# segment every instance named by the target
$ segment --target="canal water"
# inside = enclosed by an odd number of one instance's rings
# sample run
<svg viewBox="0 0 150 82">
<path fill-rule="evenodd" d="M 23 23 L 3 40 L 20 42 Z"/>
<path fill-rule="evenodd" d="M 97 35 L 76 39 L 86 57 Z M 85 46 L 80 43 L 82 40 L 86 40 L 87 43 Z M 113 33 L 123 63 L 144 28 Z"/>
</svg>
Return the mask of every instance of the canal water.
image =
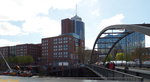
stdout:
<svg viewBox="0 0 150 82">
<path fill-rule="evenodd" d="M 94 80 L 87 80 L 77 79 L 73 78 L 75 79 L 71 78 L 64 78 L 60 77 L 62 78 L 56 77 L 58 78 L 54 77 L 23 77 L 9 76 L 0 76 L 0 82 L 100 82 L 102 81 Z"/>
<path fill-rule="evenodd" d="M 0 76 L 0 82 L 130 82 L 128 81 L 119 81 L 105 80 L 88 80 L 73 78 L 65 78 L 59 77 L 61 78 L 57 77 L 36 77 L 38 76 L 32 77 L 24 77 L 10 76 Z"/>
</svg>

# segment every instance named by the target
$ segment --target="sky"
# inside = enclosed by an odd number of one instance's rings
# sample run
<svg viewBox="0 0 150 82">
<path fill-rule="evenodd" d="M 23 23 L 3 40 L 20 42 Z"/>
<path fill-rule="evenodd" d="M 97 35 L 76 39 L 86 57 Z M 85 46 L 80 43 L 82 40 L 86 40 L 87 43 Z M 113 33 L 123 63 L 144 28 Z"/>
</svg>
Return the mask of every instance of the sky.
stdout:
<svg viewBox="0 0 150 82">
<path fill-rule="evenodd" d="M 52 37 L 57 36 L 61 34 L 61 20 L 66 18 L 70 18 L 74 16 L 76 13 L 76 4 L 77 6 L 77 15 L 82 18 L 82 20 L 85 24 L 85 46 L 90 49 L 92 49 L 95 40 L 100 31 L 104 28 L 110 25 L 119 24 L 137 24 L 150 23 L 150 9 L 149 11 L 150 5 L 149 6 L 150 0 L 0 0 L 0 47 L 5 46 L 10 46 L 19 44 L 34 43 L 32 44 L 41 43 L 41 38 Z M 149 36 L 146 36 L 146 46 L 150 46 L 150 42 L 147 42 L 150 40 Z"/>
</svg>

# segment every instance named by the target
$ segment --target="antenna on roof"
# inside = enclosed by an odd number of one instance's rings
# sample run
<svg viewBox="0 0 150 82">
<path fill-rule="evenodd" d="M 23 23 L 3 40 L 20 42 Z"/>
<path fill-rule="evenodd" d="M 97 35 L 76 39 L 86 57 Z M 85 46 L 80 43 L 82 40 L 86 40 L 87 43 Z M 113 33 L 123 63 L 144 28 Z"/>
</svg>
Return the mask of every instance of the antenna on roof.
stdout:
<svg viewBox="0 0 150 82">
<path fill-rule="evenodd" d="M 74 15 L 77 15 L 77 3 L 76 6 L 76 14 Z"/>
</svg>

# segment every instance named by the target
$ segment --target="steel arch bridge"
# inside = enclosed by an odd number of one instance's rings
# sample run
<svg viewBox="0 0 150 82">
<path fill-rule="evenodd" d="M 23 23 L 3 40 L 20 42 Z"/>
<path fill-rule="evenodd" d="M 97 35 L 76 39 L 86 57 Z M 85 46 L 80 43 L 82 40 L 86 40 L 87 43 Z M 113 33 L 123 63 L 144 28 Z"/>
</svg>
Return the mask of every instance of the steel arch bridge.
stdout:
<svg viewBox="0 0 150 82">
<path fill-rule="evenodd" d="M 104 62 L 105 62 L 108 56 L 111 52 L 117 43 L 125 37 L 135 32 L 137 32 L 150 36 L 150 24 L 122 24 L 120 25 L 115 25 L 109 26 L 105 28 L 101 31 L 97 37 L 93 46 L 92 52 L 91 55 L 91 63 L 95 63 L 96 61 L 100 60 Z M 102 59 L 96 59 L 98 58 L 104 58 Z"/>
</svg>

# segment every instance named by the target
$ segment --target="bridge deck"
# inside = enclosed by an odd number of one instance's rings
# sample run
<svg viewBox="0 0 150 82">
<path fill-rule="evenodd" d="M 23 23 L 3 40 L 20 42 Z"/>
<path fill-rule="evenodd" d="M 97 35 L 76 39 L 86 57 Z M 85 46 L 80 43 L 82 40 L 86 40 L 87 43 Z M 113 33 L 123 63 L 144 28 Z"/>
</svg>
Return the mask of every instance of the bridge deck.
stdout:
<svg viewBox="0 0 150 82">
<path fill-rule="evenodd" d="M 95 70 L 93 71 L 97 72 L 97 73 L 101 78 L 103 75 L 103 79 L 106 80 L 117 80 L 122 81 L 120 80 L 125 81 L 132 81 L 139 82 L 143 82 L 143 78 L 135 75 L 129 74 L 122 72 L 121 72 L 114 70 L 108 69 L 102 66 L 90 65 L 85 65 L 89 68 L 93 70 L 91 71 Z"/>
<path fill-rule="evenodd" d="M 150 75 L 150 69 L 146 69 L 136 68 L 129 68 L 129 71 L 137 72 L 141 73 L 148 74 Z M 124 69 L 124 67 L 118 67 L 116 68 L 123 69 Z"/>
<path fill-rule="evenodd" d="M 126 73 L 128 73 L 134 75 L 139 76 L 144 78 L 144 80 L 148 80 L 150 82 L 150 69 L 146 69 L 144 70 L 140 68 L 129 68 L 127 72 L 126 70 Z M 120 71 L 125 72 L 125 69 L 124 71 L 124 67 L 116 67 L 116 70 Z"/>
</svg>

